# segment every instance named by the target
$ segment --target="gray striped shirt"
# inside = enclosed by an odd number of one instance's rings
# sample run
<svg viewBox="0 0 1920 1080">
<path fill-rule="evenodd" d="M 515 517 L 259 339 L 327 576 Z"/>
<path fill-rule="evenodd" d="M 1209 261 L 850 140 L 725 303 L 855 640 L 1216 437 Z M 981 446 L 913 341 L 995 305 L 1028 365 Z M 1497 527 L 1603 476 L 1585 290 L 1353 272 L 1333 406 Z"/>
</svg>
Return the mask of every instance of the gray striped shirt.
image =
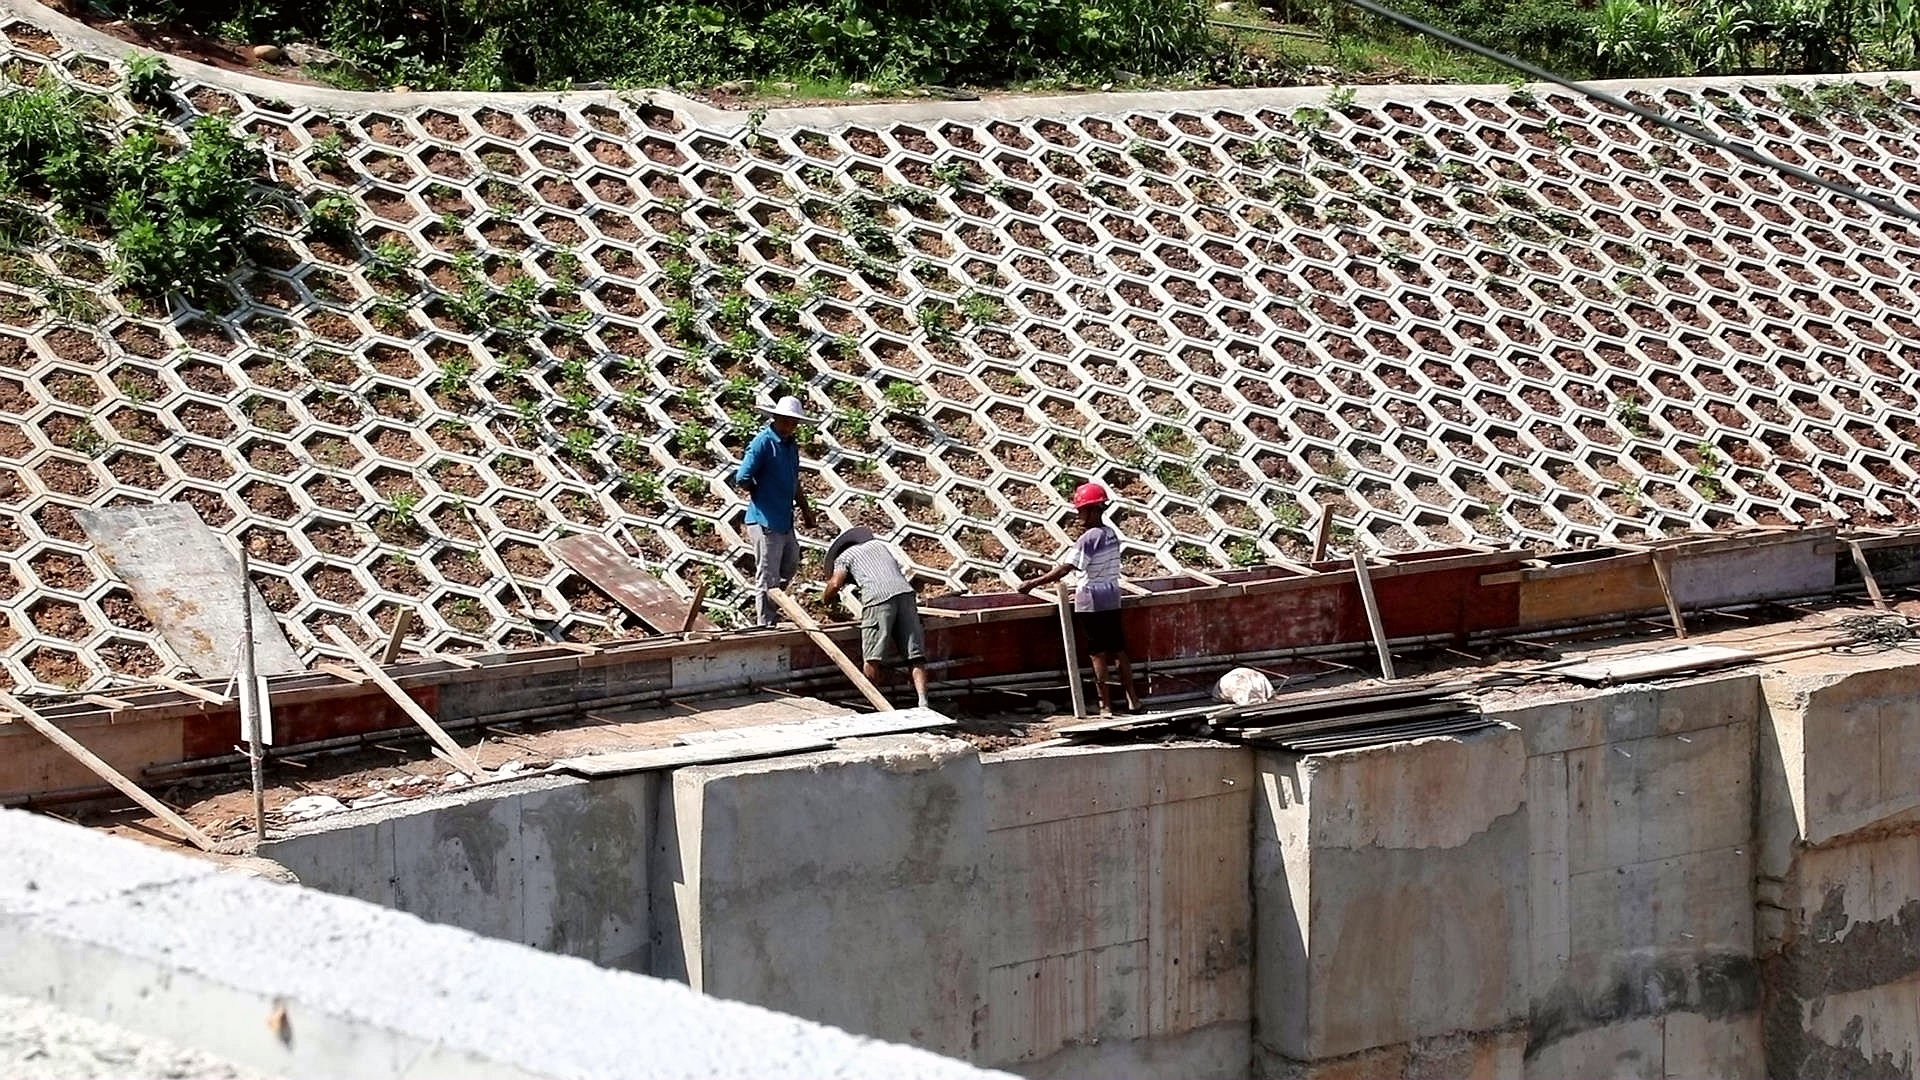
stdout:
<svg viewBox="0 0 1920 1080">
<path fill-rule="evenodd" d="M 913 591 L 891 549 L 883 542 L 876 539 L 852 547 L 841 554 L 835 564 L 835 568 L 849 573 L 858 589 L 861 605 L 872 605 Z"/>
</svg>

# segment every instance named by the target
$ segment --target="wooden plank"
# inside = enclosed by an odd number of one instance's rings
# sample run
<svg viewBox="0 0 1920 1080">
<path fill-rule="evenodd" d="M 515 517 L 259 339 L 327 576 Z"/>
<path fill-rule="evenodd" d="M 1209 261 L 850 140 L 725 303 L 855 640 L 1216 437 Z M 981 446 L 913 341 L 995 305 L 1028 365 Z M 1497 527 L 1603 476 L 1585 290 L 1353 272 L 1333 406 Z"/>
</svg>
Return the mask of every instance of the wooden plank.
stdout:
<svg viewBox="0 0 1920 1080">
<path fill-rule="evenodd" d="M 682 634 L 694 632 L 698 623 L 702 619 L 701 608 L 708 591 L 708 582 L 704 578 L 698 582 L 693 596 L 689 601 L 686 612 L 679 629 Z"/>
<path fill-rule="evenodd" d="M 347 652 L 367 678 L 375 683 L 418 725 L 422 728 L 440 749 L 446 753 L 451 762 L 471 779 L 479 780 L 485 774 L 476 757 L 453 740 L 442 727 L 387 675 L 380 665 L 364 652 L 336 625 L 328 624 L 323 627 L 326 636 L 336 645 Z"/>
<path fill-rule="evenodd" d="M 73 515 L 110 569 L 127 585 L 135 601 L 179 659 L 198 675 L 226 680 L 234 675 L 234 643 L 240 639 L 239 609 L 227 599 L 243 590 L 238 563 L 224 542 L 186 502 L 103 509 L 76 508 Z M 257 589 L 247 586 L 255 622 L 258 671 L 268 675 L 305 669 L 288 642 L 277 618 Z"/>
<path fill-rule="evenodd" d="M 402 650 L 405 636 L 411 631 L 417 615 L 413 607 L 401 607 L 398 612 L 379 660 L 382 665 L 390 665 L 396 662 Z"/>
<path fill-rule="evenodd" d="M 158 686 L 176 691 L 212 705 L 223 706 L 232 704 L 232 700 L 222 693 L 203 687 L 162 675 L 147 676 L 148 681 Z"/>
<path fill-rule="evenodd" d="M 830 716 L 741 727 L 689 732 L 680 736 L 678 741 L 691 745 L 779 735 L 803 735 L 822 739 L 835 740 L 941 729 L 955 726 L 955 721 L 930 709 L 911 708 L 886 712 Z"/>
<path fill-rule="evenodd" d="M 1379 605 L 1375 595 L 1364 552 L 1356 549 L 1352 557 L 1355 575 L 1360 591 L 1367 620 L 1384 679 L 1391 682 L 1396 678 L 1392 657 Z"/>
<path fill-rule="evenodd" d="M 833 747 L 828 739 L 808 735 L 769 735 L 755 739 L 716 740 L 697 744 L 568 758 L 554 763 L 558 769 L 591 778 L 669 769 L 698 764 L 718 763 L 817 751 Z"/>
<path fill-rule="evenodd" d="M 55 725 L 6 692 L 0 690 L 0 706 L 9 710 L 91 771 L 142 807 L 169 824 L 194 845 L 205 851 L 215 850 L 214 841 L 174 811 L 146 792 Z"/>
<path fill-rule="evenodd" d="M 1861 575 L 1869 596 L 1875 607 L 1880 610 L 1887 610 L 1889 606 L 1883 595 L 1881 588 L 1858 541 L 1848 541 L 1847 546 L 1856 569 Z"/>
<path fill-rule="evenodd" d="M 893 711 L 893 706 L 872 682 L 868 680 L 859 666 L 843 652 L 804 609 L 781 589 L 770 589 L 768 595 L 786 616 L 798 626 L 808 637 L 841 671 L 877 711 Z"/>
<path fill-rule="evenodd" d="M 1083 719 L 1088 715 L 1080 672 L 1080 663 L 1072 614 L 1072 597 L 1066 585 L 1064 581 L 1056 583 L 1056 599 L 1064 646 L 1065 672 L 1068 682 L 1073 713 L 1076 719 Z"/>
<path fill-rule="evenodd" d="M 1679 605 L 1672 585 L 1667 553 L 1663 551 L 1655 554 L 1653 564 L 1660 590 L 1669 614 L 1677 638 L 1684 639 L 1688 636 L 1683 613 Z"/>
<path fill-rule="evenodd" d="M 686 615 L 686 602 L 652 575 L 642 570 L 627 556 L 604 537 L 596 534 L 577 534 L 551 542 L 549 549 L 571 568 L 647 624 L 656 633 L 669 633 L 679 630 L 718 630 L 717 626 L 697 612 L 689 625 Z"/>
<path fill-rule="evenodd" d="M 1622 658 L 1587 662 L 1557 667 L 1552 673 L 1578 681 L 1601 685 L 1628 680 L 1748 662 L 1758 658 L 1758 654 L 1751 651 L 1712 645 L 1695 645 L 1636 654 Z"/>
<path fill-rule="evenodd" d="M 1330 509 L 1324 509 L 1317 526 L 1316 533 L 1310 556 L 1310 562 L 1317 564 L 1325 559 L 1334 524 L 1334 516 Z"/>
</svg>

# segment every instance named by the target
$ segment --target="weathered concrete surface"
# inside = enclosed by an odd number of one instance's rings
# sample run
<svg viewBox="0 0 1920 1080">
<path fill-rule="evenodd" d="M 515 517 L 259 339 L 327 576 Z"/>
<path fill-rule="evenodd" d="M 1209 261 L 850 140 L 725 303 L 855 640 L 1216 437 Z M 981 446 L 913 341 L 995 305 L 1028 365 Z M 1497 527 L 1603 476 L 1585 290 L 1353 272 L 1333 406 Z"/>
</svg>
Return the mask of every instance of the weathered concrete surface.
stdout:
<svg viewBox="0 0 1920 1080">
<path fill-rule="evenodd" d="M 647 866 L 658 779 L 648 773 L 590 781 L 567 778 L 534 778 L 361 810 L 317 821 L 291 836 L 261 844 L 259 853 L 290 869 L 304 885 L 390 907 L 432 921 L 626 970 L 648 971 L 650 938 Z"/>
<path fill-rule="evenodd" d="M 131 1033 L 119 1027 L 71 1015 L 47 1004 L 13 996 L 0 996 L 0 1074 L 11 1080 L 115 1080 L 134 1076 L 147 1080 L 269 1080 L 261 1074 L 239 1069 L 212 1056 Z"/>
<path fill-rule="evenodd" d="M 1760 823 L 1763 839 L 1761 898 L 1767 917 L 1761 934 L 1766 993 L 1765 1039 L 1768 1073 L 1772 1077 L 1912 1078 L 1920 1061 L 1920 674 L 1909 657 L 1896 653 L 1839 664 L 1829 659 L 1812 659 L 1766 675 Z"/>
<path fill-rule="evenodd" d="M 633 1077 L 827 1076 L 881 1080 L 986 1076 L 981 1070 L 906 1047 L 888 1046 L 746 1005 L 705 999 L 680 986 L 486 938 L 350 899 L 232 874 L 182 855 L 28 814 L 3 811 L 0 822 L 0 993 L 27 997 L 259 1071 L 287 1077 Z"/>
<path fill-rule="evenodd" d="M 1627 1075 L 1750 1075 L 1759 1072 L 1759 1044 L 1753 1034 L 1759 999 L 1752 916 L 1754 750 L 1759 688 L 1752 674 L 1735 674 L 1654 688 L 1630 687 L 1500 714 L 1526 734 L 1530 912 L 1529 1035 L 1526 1076 L 1563 1077 L 1574 1063 Z M 1735 1060 L 1690 1056 L 1736 1052 Z"/>
<path fill-rule="evenodd" d="M 663 786 L 654 863 L 657 970 L 715 996 L 742 1000 L 955 1056 L 970 1056 L 985 967 L 984 826 L 979 759 L 966 743 L 917 734 L 848 741 L 832 751 L 782 759 L 682 768 Z"/>
<path fill-rule="evenodd" d="M 1461 1032 L 1497 1031 L 1521 1024 L 1527 1013 L 1527 835 L 1524 746 L 1520 732 L 1502 727 L 1459 739 L 1437 739 L 1302 758 L 1277 753 L 1261 754 L 1257 828 L 1275 841 L 1256 857 L 1254 881 L 1261 947 L 1255 1015 L 1264 1073 L 1280 1075 L 1297 1066 Z"/>
<path fill-rule="evenodd" d="M 1192 1078 L 1245 1076 L 1250 1058 L 1252 925 L 1248 872 L 1252 759 L 1241 749 L 1193 745 L 1012 751 L 983 761 L 989 907 L 985 1006 L 981 1012 L 976 1060 L 1034 1077 L 1179 1075 Z"/>
</svg>

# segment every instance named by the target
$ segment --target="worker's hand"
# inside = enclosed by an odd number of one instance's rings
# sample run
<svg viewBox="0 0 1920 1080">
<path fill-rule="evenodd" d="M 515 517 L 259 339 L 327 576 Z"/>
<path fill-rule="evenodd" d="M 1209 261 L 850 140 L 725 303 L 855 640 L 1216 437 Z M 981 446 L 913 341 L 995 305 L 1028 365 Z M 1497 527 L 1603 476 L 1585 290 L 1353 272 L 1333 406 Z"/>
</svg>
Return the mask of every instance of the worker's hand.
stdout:
<svg viewBox="0 0 1920 1080">
<path fill-rule="evenodd" d="M 1024 594 L 1029 593 L 1036 587 L 1037 582 L 1033 580 L 1022 580 L 1016 587 L 1015 591 Z"/>
</svg>

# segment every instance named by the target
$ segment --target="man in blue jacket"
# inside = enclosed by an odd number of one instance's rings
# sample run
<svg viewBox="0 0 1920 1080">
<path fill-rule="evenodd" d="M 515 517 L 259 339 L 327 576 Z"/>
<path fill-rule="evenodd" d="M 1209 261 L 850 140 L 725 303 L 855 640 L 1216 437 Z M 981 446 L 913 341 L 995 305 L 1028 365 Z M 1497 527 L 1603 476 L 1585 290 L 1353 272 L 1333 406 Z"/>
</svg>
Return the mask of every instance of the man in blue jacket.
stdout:
<svg viewBox="0 0 1920 1080">
<path fill-rule="evenodd" d="M 734 485 L 750 498 L 746 521 L 756 561 L 757 625 L 772 626 L 781 616 L 768 594 L 772 588 L 785 588 L 799 569 L 800 549 L 794 527 L 795 508 L 808 529 L 815 527 L 814 513 L 800 485 L 799 445 L 794 435 L 800 425 L 818 423 L 806 414 L 798 397 L 785 396 L 772 409 L 764 410 L 770 421 L 749 444 L 734 478 Z"/>
</svg>

